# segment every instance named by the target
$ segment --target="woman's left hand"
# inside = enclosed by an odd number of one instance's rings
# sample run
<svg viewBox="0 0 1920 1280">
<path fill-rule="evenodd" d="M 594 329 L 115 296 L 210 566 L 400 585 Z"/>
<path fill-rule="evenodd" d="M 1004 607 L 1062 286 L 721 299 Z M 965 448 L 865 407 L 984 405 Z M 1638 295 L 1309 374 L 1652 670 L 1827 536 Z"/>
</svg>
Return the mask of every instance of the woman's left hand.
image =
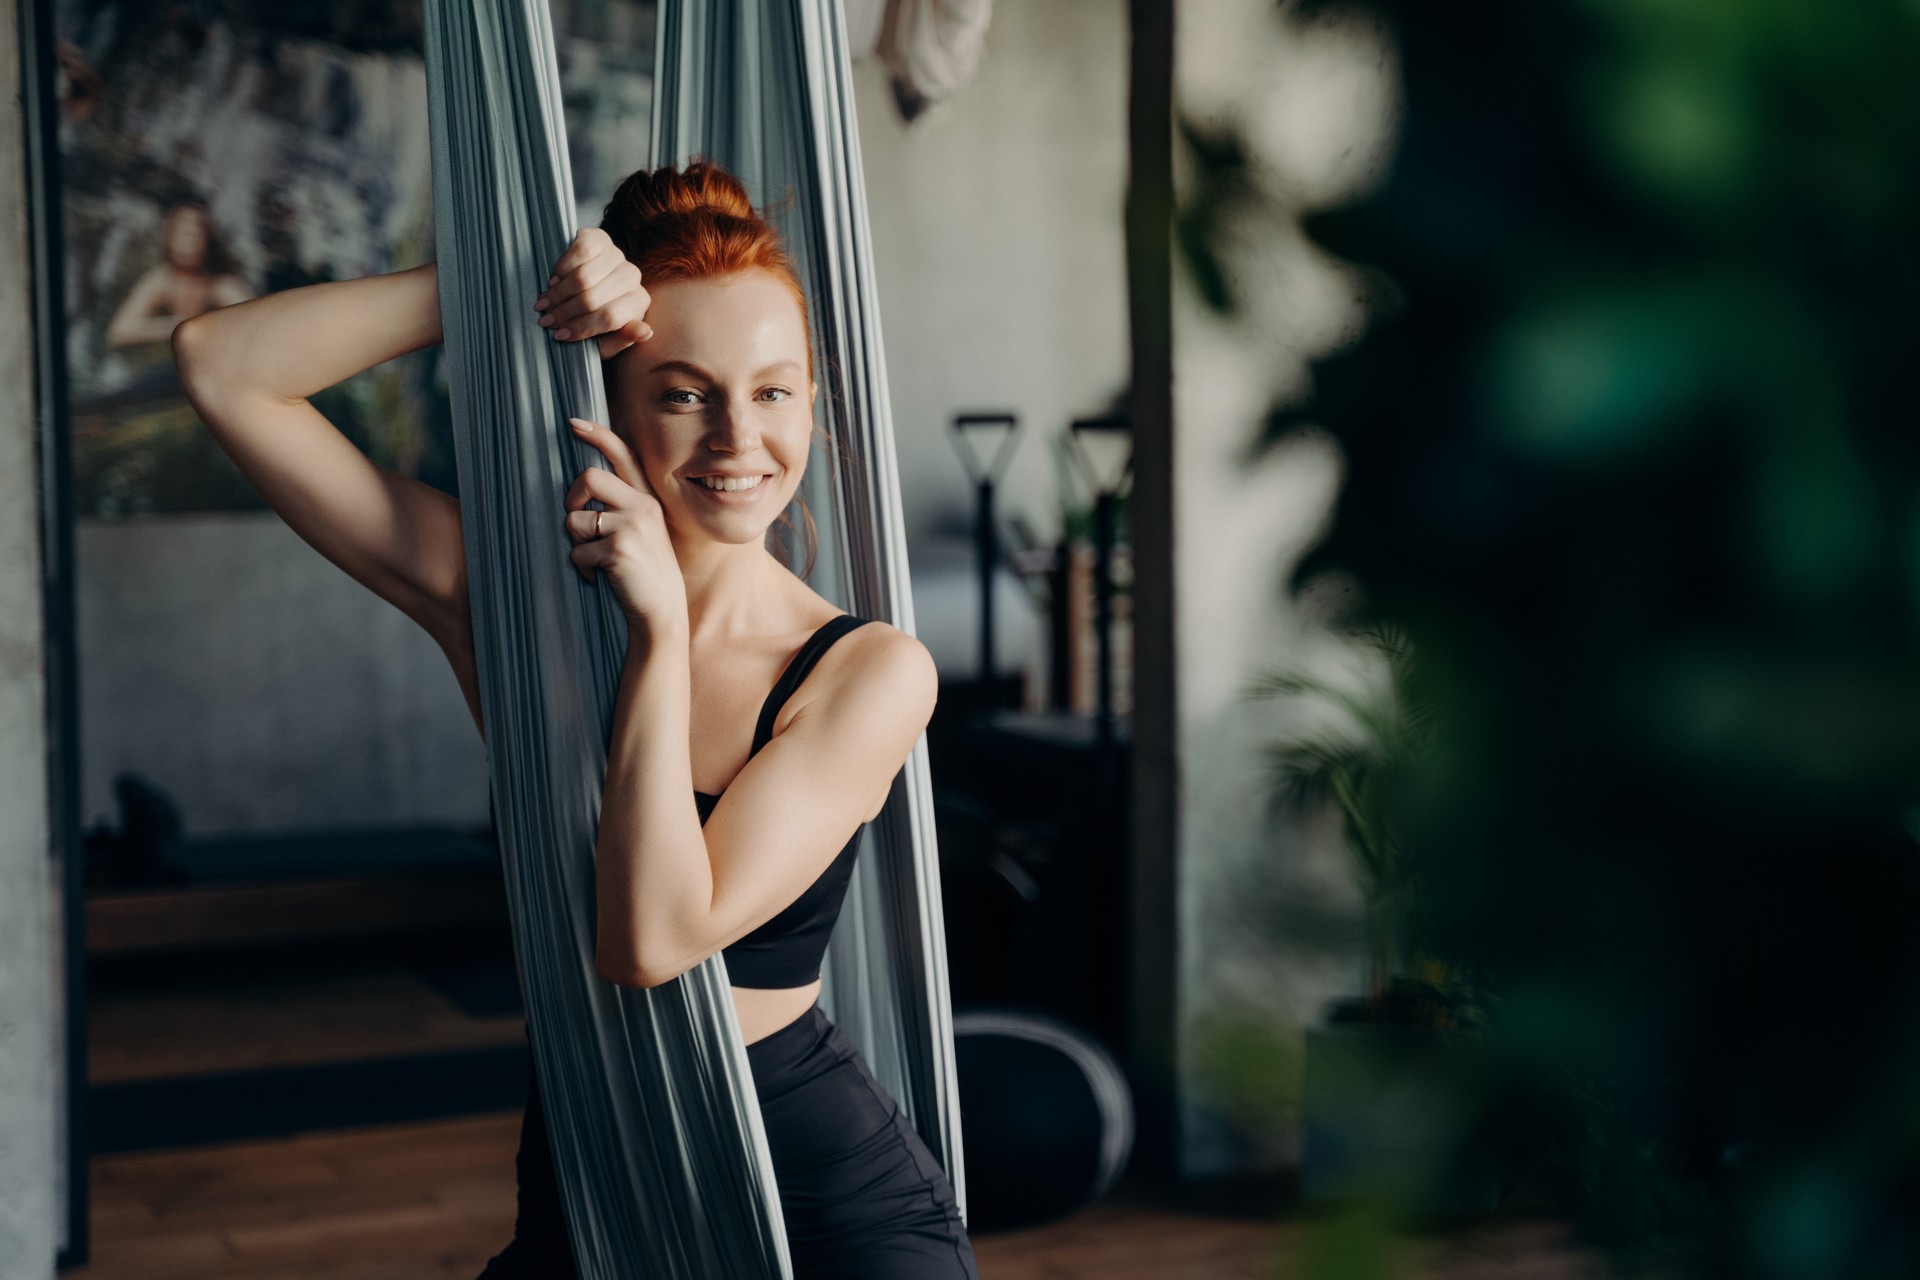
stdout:
<svg viewBox="0 0 1920 1280">
<path fill-rule="evenodd" d="M 538 323 L 557 339 L 573 341 L 597 338 L 602 359 L 609 359 L 654 334 L 644 319 L 651 298 L 641 283 L 641 271 L 627 260 L 606 232 L 598 228 L 582 228 L 555 266 L 545 291 L 535 300 L 534 309 L 541 313 Z"/>
<path fill-rule="evenodd" d="M 574 545 L 569 555 L 583 577 L 592 581 L 595 570 L 604 571 L 629 621 L 651 627 L 667 622 L 686 622 L 685 586 L 661 507 L 627 445 L 604 425 L 573 417 L 570 421 L 577 437 L 599 449 L 613 470 L 591 467 L 582 471 L 565 495 L 565 527 Z M 598 499 L 606 509 L 590 510 L 587 503 Z"/>
</svg>

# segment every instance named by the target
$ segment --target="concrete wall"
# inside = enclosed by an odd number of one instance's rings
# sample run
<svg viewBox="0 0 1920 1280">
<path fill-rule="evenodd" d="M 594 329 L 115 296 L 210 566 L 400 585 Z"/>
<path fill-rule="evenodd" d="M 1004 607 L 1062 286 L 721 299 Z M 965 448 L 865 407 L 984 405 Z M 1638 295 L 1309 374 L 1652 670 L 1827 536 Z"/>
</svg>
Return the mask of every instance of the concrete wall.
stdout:
<svg viewBox="0 0 1920 1280">
<path fill-rule="evenodd" d="M 112 777 L 124 768 L 151 780 L 179 804 L 191 836 L 301 828 L 486 822 L 485 752 L 446 658 L 421 628 L 320 556 L 271 513 L 235 512 L 82 521 L 77 533 L 84 812 L 91 818 L 114 813 Z"/>
<path fill-rule="evenodd" d="M 1048 537 L 1060 527 L 1053 441 L 1070 419 L 1108 410 L 1129 379 L 1123 215 L 1126 176 L 1127 16 L 1125 0 L 1033 0 L 996 5 L 977 77 L 961 93 L 912 126 L 900 123 L 878 62 L 857 69 L 856 92 L 909 537 L 923 545 L 943 531 L 970 527 L 972 492 L 949 436 L 951 415 L 966 408 L 1009 409 L 1022 415 L 1027 433 L 1005 482 L 1003 511 L 1022 514 Z"/>
<path fill-rule="evenodd" d="M 1050 537 L 1060 523 L 1051 440 L 1071 417 L 1105 409 L 1126 380 L 1123 199 L 1126 17 L 1123 0 L 1052 0 L 999 7 L 977 81 L 920 123 L 902 125 L 877 62 L 859 68 L 857 92 L 920 628 L 950 678 L 971 674 L 977 624 L 966 530 L 972 495 L 946 425 L 956 410 L 984 406 L 1017 410 L 1034 433 L 1015 458 L 1002 505 Z M 140 772 L 180 802 L 190 835 L 486 819 L 483 751 L 445 660 L 422 632 L 312 551 L 270 514 L 224 513 L 82 521 L 78 537 L 84 821 L 118 823 L 111 782 L 120 770 Z M 1034 648 L 1035 625 L 1017 585 L 1002 584 L 999 652 L 1016 660 Z"/>
<path fill-rule="evenodd" d="M 15 0 L 0 0 L 0 1280 L 40 1280 L 51 1275 L 59 1236 L 55 1014 L 51 951 L 53 924 L 50 887 L 44 631 L 35 432 L 35 389 L 18 18 Z"/>
</svg>

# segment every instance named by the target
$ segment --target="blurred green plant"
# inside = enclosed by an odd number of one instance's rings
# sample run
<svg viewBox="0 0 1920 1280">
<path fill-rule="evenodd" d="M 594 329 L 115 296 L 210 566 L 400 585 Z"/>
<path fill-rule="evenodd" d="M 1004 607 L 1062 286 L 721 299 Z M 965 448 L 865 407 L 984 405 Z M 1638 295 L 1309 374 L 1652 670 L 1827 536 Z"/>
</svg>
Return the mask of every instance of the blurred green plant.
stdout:
<svg viewBox="0 0 1920 1280">
<path fill-rule="evenodd" d="M 1420 885 L 1414 867 L 1403 854 L 1403 828 L 1408 796 L 1434 751 L 1437 708 L 1418 678 L 1411 638 L 1404 628 L 1383 622 L 1361 627 L 1349 636 L 1355 652 L 1376 656 L 1385 678 L 1356 689 L 1292 666 L 1271 670 L 1258 677 L 1247 692 L 1255 699 L 1288 699 L 1321 708 L 1321 726 L 1267 745 L 1266 753 L 1279 795 L 1304 810 L 1330 806 L 1340 819 L 1342 845 L 1351 857 L 1366 904 L 1368 963 L 1365 1004 L 1368 1021 L 1435 1027 L 1471 1026 L 1479 1021 L 1470 986 L 1459 967 L 1410 947 L 1402 917 L 1415 907 Z"/>
<path fill-rule="evenodd" d="M 1920 864 L 1910 817 L 1920 796 L 1920 434 L 1914 430 L 1912 307 L 1920 289 L 1920 7 L 1904 0 L 1822 5 L 1806 0 L 1477 0 L 1449 6 L 1385 0 L 1286 5 L 1290 22 L 1372 13 L 1388 22 L 1401 49 L 1403 130 L 1389 179 L 1364 202 L 1306 220 L 1319 246 L 1394 283 L 1366 338 L 1315 366 L 1311 397 L 1275 407 L 1252 450 L 1258 456 L 1309 424 L 1333 434 L 1348 463 L 1336 522 L 1295 580 L 1335 567 L 1364 582 L 1373 615 L 1405 628 L 1430 670 L 1438 713 L 1429 780 L 1410 800 L 1394 855 L 1423 886 L 1406 926 L 1421 945 L 1468 965 L 1486 992 L 1496 1086 L 1481 1129 L 1523 1179 L 1626 1261 L 1658 1260 L 1719 1280 L 1875 1280 L 1916 1274 L 1920 1208 Z M 1236 272 L 1219 207 L 1182 209 L 1175 237 L 1203 301 L 1231 310 Z M 1259 200 L 1244 149 L 1189 128 L 1195 204 Z"/>
</svg>

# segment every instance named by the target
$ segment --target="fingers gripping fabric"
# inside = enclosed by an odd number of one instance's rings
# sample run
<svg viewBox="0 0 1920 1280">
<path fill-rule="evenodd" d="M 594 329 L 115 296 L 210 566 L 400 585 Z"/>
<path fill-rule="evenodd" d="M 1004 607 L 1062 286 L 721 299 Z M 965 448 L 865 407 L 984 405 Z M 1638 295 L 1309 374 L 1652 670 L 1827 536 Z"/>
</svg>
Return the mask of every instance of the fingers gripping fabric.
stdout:
<svg viewBox="0 0 1920 1280">
<path fill-rule="evenodd" d="M 834 448 L 807 467 L 805 497 L 811 510 L 826 513 L 814 586 L 852 612 L 913 631 L 906 548 L 843 9 L 839 0 L 659 0 L 653 159 L 657 166 L 707 158 L 734 172 L 779 228 L 808 295 L 825 420 Z M 964 1214 L 965 1184 L 931 794 L 924 740 L 909 759 L 882 815 L 871 824 L 825 964 L 822 1002 L 941 1162 Z"/>
<path fill-rule="evenodd" d="M 547 0 L 428 0 L 427 52 L 438 262 L 480 695 L 517 959 L 573 1250 L 586 1280 L 788 1277 L 791 1271 L 773 1171 L 722 959 L 717 955 L 680 979 L 649 990 L 620 987 L 596 976 L 593 944 L 594 850 L 609 731 L 625 640 L 624 620 L 603 577 L 589 585 L 572 569 L 560 497 L 579 470 L 602 462 L 567 429 L 570 414 L 607 421 L 594 345 L 554 343 L 529 307 L 572 235 L 572 198 Z"/>
</svg>

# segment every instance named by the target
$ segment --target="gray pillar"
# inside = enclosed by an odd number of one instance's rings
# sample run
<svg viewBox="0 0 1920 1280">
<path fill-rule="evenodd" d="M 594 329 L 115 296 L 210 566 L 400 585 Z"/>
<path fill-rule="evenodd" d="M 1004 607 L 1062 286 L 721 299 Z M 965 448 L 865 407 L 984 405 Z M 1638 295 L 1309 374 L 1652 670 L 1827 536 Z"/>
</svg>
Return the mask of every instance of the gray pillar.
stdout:
<svg viewBox="0 0 1920 1280">
<path fill-rule="evenodd" d="M 36 422 L 33 308 L 18 0 L 0 0 L 0 1280 L 44 1280 L 53 1273 L 59 1230 L 55 1016 L 51 955 L 55 935 L 50 904 L 46 692 Z"/>
</svg>

